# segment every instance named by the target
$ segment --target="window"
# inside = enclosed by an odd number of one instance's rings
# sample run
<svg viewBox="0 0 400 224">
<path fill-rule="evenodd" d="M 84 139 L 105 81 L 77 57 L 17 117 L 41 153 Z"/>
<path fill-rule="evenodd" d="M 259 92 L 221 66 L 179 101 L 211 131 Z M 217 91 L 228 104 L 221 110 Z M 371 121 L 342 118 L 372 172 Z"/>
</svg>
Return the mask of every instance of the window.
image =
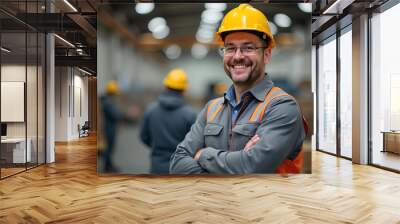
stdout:
<svg viewBox="0 0 400 224">
<path fill-rule="evenodd" d="M 345 157 L 352 158 L 352 37 L 351 26 L 350 30 L 341 35 L 340 40 L 340 124 L 340 154 Z"/>
<path fill-rule="evenodd" d="M 4 178 L 11 175 L 18 173 L 45 163 L 45 67 L 44 69 L 46 55 L 45 50 L 45 35 L 37 30 L 31 28 L 1 12 L 0 13 L 0 42 L 1 50 L 0 63 L 1 99 L 8 99 L 7 102 L 3 100 L 0 106 L 2 127 L 6 128 L 2 132 L 2 138 L 0 146 L 0 178 Z M 34 2 L 18 2 L 21 12 L 35 13 L 40 11 L 44 1 L 36 1 Z"/>
<path fill-rule="evenodd" d="M 336 41 L 334 36 L 331 41 L 319 46 L 318 51 L 318 121 L 318 149 L 324 151 L 332 153 L 336 153 Z"/>
<path fill-rule="evenodd" d="M 371 20 L 372 38 L 371 60 L 372 58 L 371 87 L 371 119 L 372 123 L 371 127 L 372 149 L 372 163 L 376 165 L 382 166 L 393 169 L 400 170 L 400 100 L 398 99 L 400 94 L 400 64 L 398 60 L 398 52 L 400 52 L 400 45 L 398 41 L 400 38 L 400 32 L 395 28 L 400 20 L 400 4 L 399 4 L 379 14 L 375 14 Z"/>
</svg>

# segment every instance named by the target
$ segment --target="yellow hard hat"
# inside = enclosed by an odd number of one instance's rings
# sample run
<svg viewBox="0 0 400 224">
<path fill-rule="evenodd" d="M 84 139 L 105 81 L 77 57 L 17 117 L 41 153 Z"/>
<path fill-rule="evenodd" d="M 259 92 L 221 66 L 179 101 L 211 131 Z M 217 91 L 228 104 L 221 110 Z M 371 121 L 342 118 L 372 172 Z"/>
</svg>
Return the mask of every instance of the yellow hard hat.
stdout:
<svg viewBox="0 0 400 224">
<path fill-rule="evenodd" d="M 233 9 L 226 14 L 222 21 L 217 34 L 218 41 L 223 42 L 221 35 L 226 32 L 233 31 L 244 31 L 248 30 L 251 31 L 255 31 L 265 34 L 264 38 L 268 40 L 268 48 L 275 48 L 275 42 L 269 26 L 269 23 L 267 18 L 262 12 L 248 4 L 240 4 L 239 6 Z"/>
<path fill-rule="evenodd" d="M 172 69 L 167 75 L 164 80 L 164 85 L 169 88 L 177 90 L 186 90 L 188 83 L 186 73 L 181 69 Z"/>
<path fill-rule="evenodd" d="M 106 86 L 106 92 L 109 94 L 115 94 L 119 93 L 119 88 L 118 83 L 114 80 L 112 80 L 108 82 Z"/>
</svg>

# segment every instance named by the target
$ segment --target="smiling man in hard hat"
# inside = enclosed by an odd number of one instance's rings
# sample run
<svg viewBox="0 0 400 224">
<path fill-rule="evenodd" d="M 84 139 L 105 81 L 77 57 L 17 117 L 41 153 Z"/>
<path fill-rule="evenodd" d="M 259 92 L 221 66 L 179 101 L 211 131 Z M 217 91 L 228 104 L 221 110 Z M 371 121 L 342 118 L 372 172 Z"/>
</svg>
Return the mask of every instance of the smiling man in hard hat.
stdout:
<svg viewBox="0 0 400 224">
<path fill-rule="evenodd" d="M 148 110 L 145 113 L 141 126 L 140 137 L 143 143 L 152 148 L 151 157 L 151 173 L 156 174 L 169 174 L 169 161 L 172 154 L 175 150 L 177 145 L 182 141 L 196 119 L 196 114 L 192 108 L 185 104 L 183 95 L 188 87 L 188 82 L 186 73 L 181 69 L 172 69 L 167 75 L 164 80 L 165 91 L 160 94 L 158 101 L 149 106 Z"/>
<path fill-rule="evenodd" d="M 271 52 L 275 45 L 266 16 L 260 11 L 248 4 L 241 4 L 226 14 L 217 33 L 222 45 L 224 69 L 233 84 L 222 97 L 209 101 L 198 117 L 191 130 L 177 148 L 171 159 L 170 172 L 176 174 L 207 173 L 227 173 L 232 174 L 255 173 L 301 173 L 303 158 L 302 146 L 305 136 L 305 124 L 298 105 L 295 99 L 279 88 L 275 87 L 269 76 L 265 72 L 265 66 L 270 62 Z"/>
</svg>

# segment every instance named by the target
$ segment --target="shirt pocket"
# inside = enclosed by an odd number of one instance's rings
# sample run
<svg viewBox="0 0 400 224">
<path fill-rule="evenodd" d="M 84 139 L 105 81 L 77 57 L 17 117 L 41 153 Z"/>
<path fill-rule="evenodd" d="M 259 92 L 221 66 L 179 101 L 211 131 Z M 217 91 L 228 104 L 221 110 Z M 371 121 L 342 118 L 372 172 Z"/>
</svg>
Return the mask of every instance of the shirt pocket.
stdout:
<svg viewBox="0 0 400 224">
<path fill-rule="evenodd" d="M 223 125 L 218 124 L 214 123 L 209 123 L 205 126 L 204 130 L 205 144 L 206 147 L 221 148 L 221 142 L 224 140 L 220 137 L 222 136 Z"/>
<path fill-rule="evenodd" d="M 233 135 L 231 141 L 231 149 L 235 151 L 242 150 L 245 146 L 248 141 L 255 135 L 257 128 L 260 125 L 257 123 L 243 123 L 241 124 L 237 124 L 233 127 L 232 131 Z"/>
</svg>

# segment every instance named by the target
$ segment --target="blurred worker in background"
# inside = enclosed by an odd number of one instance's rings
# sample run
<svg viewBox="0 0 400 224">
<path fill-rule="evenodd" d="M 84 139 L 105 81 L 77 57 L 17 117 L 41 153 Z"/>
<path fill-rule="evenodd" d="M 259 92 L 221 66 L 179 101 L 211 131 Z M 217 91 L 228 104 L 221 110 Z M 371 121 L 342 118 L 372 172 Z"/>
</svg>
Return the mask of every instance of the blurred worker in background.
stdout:
<svg viewBox="0 0 400 224">
<path fill-rule="evenodd" d="M 113 154 L 115 145 L 115 141 L 117 133 L 117 126 L 119 122 L 124 121 L 132 122 L 136 118 L 140 112 L 137 107 L 132 107 L 130 111 L 126 113 L 117 108 L 117 101 L 116 97 L 120 94 L 118 83 L 114 80 L 112 80 L 107 83 L 106 88 L 106 93 L 100 98 L 103 118 L 103 127 L 104 135 L 106 139 L 106 147 L 103 154 L 104 166 L 104 172 L 118 172 L 117 168 L 113 165 L 112 158 Z"/>
<path fill-rule="evenodd" d="M 169 164 L 170 158 L 176 147 L 184 138 L 189 131 L 196 118 L 196 114 L 193 109 L 185 104 L 184 97 L 184 91 L 187 89 L 188 85 L 187 77 L 184 71 L 180 69 L 172 69 L 165 78 L 164 81 L 165 90 L 160 95 L 157 102 L 152 103 L 146 111 L 143 120 L 141 124 L 140 137 L 143 143 L 152 148 L 151 157 L 151 173 L 158 174 L 169 174 Z"/>
<path fill-rule="evenodd" d="M 224 70 L 234 84 L 225 92 L 224 96 L 210 101 L 200 113 L 196 122 L 184 139 L 178 146 L 171 159 L 170 173 L 228 173 L 232 174 L 253 173 L 300 173 L 303 163 L 303 153 L 302 146 L 305 136 L 305 128 L 299 106 L 294 98 L 279 88 L 275 87 L 269 76 L 265 72 L 265 67 L 270 61 L 275 42 L 266 17 L 262 12 L 248 4 L 241 4 L 225 15 L 217 34 L 222 45 Z"/>
</svg>

